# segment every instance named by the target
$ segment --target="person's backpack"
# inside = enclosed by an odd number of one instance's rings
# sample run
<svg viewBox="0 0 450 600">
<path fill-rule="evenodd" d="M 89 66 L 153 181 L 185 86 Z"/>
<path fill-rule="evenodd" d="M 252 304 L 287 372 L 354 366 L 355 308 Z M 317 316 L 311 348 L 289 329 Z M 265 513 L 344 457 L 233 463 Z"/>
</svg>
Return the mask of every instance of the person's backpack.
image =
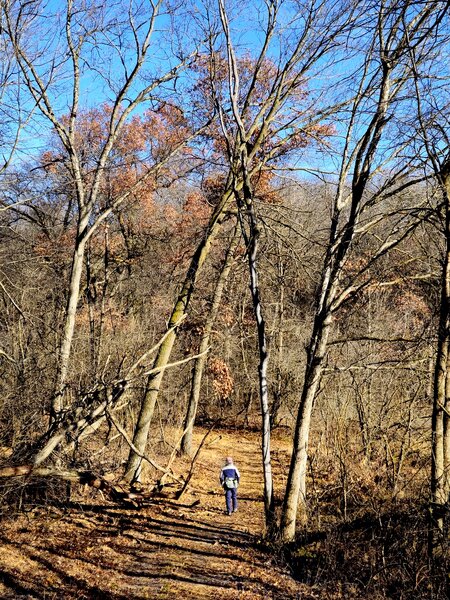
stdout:
<svg viewBox="0 0 450 600">
<path fill-rule="evenodd" d="M 234 478 L 230 477 L 226 477 L 224 481 L 224 487 L 228 489 L 238 488 L 237 487 L 237 482 Z"/>
</svg>

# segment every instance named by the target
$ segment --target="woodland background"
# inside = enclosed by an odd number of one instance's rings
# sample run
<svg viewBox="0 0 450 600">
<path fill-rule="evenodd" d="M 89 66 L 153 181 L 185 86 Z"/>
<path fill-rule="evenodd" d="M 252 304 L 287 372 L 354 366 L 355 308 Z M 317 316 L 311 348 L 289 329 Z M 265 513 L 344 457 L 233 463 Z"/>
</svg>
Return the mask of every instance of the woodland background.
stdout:
<svg viewBox="0 0 450 600">
<path fill-rule="evenodd" d="M 449 19 L 447 2 L 288 0 L 253 2 L 244 10 L 232 2 L 65 1 L 0 1 L 0 142 L 2 154 L 0 206 L 0 425 L 3 515 L 28 502 L 26 488 L 36 484 L 49 502 L 62 494 L 55 481 L 88 482 L 118 497 L 160 490 L 169 481 L 182 485 L 190 474 L 172 472 L 168 459 L 174 451 L 193 458 L 192 428 L 261 431 L 265 525 L 262 535 L 302 568 L 315 560 L 300 549 L 308 536 L 366 520 L 382 564 L 387 540 L 369 524 L 395 514 L 400 527 L 390 541 L 409 587 L 407 593 L 443 598 L 448 581 L 448 500 L 450 488 L 450 446 L 448 376 L 450 280 Z M 271 433 L 292 441 L 290 467 L 272 489 Z M 329 545 L 329 562 L 339 572 L 339 555 Z"/>
</svg>

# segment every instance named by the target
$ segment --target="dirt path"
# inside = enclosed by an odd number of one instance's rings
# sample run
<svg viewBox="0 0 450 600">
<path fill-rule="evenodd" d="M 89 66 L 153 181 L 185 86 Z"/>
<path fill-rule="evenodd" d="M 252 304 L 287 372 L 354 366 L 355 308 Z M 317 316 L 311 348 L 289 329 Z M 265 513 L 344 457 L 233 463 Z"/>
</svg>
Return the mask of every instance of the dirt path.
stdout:
<svg viewBox="0 0 450 600">
<path fill-rule="evenodd" d="M 169 599 L 173 598 L 194 599 L 304 599 L 317 597 L 311 591 L 293 581 L 288 572 L 260 548 L 259 537 L 262 530 L 262 478 L 257 437 L 252 434 L 221 433 L 212 435 L 197 464 L 191 492 L 182 498 L 182 503 L 160 500 L 140 509 L 127 510 L 110 503 L 73 505 L 68 511 L 50 510 L 50 514 L 36 511 L 5 524 L 0 535 L 0 598 L 61 599 Z M 224 455 L 233 454 L 242 476 L 239 511 L 231 516 L 225 515 L 223 494 L 218 484 L 218 474 Z M 286 451 L 280 447 L 275 457 L 275 465 L 285 462 Z M 277 464 L 276 456 L 282 456 L 282 462 Z"/>
</svg>

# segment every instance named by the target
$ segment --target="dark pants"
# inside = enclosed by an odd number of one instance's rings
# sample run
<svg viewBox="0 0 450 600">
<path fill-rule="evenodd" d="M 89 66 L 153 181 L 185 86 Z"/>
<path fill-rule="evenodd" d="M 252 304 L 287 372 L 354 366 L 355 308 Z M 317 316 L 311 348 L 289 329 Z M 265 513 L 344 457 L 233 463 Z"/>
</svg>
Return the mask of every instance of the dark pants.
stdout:
<svg viewBox="0 0 450 600">
<path fill-rule="evenodd" d="M 227 512 L 230 513 L 237 510 L 238 505 L 237 500 L 237 491 L 236 487 L 231 489 L 225 489 L 225 495 Z"/>
</svg>

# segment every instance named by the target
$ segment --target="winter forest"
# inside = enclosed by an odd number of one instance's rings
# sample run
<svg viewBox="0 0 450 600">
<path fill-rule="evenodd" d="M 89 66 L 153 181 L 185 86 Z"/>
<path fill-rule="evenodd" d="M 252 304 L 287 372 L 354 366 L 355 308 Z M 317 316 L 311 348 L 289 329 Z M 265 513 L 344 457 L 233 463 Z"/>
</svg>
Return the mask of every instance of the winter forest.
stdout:
<svg viewBox="0 0 450 600">
<path fill-rule="evenodd" d="M 207 459 L 217 440 L 230 439 L 223 451 L 239 462 L 244 440 L 250 440 L 254 458 L 242 471 L 242 487 L 253 475 L 260 503 L 247 506 L 243 491 L 241 509 L 260 515 L 255 533 L 263 550 L 287 566 L 293 579 L 319 595 L 246 592 L 229 598 L 445 598 L 449 588 L 448 521 L 450 487 L 450 187 L 450 6 L 439 0 L 253 0 L 244 5 L 234 0 L 0 0 L 0 516 L 5 523 L 38 509 L 37 520 L 76 501 L 137 509 L 163 498 L 178 503 L 215 489 L 220 509 L 224 501 L 217 480 L 223 457 Z M 31 598 L 168 598 L 176 596 L 96 593 L 52 595 L 25 585 Z M 186 598 L 210 598 L 197 592 L 184 592 Z M 208 459 L 214 474 L 205 476 Z"/>
</svg>

